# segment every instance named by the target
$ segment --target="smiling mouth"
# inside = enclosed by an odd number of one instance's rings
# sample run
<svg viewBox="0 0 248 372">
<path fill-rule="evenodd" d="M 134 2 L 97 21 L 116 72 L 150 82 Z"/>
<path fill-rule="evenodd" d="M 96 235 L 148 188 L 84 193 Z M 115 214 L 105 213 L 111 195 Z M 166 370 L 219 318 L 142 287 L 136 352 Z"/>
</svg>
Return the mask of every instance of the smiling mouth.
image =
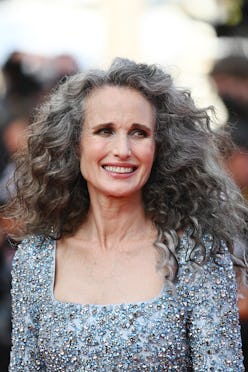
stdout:
<svg viewBox="0 0 248 372">
<path fill-rule="evenodd" d="M 136 168 L 135 167 L 131 167 L 115 166 L 103 166 L 104 169 L 109 172 L 117 173 L 122 174 L 126 174 L 134 172 Z"/>
</svg>

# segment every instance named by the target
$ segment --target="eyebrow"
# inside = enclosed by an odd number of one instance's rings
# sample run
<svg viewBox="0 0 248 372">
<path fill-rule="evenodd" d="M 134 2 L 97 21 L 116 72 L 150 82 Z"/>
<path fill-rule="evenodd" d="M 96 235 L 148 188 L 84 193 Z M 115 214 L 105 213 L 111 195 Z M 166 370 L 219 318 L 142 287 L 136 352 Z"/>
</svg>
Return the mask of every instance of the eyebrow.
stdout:
<svg viewBox="0 0 248 372">
<path fill-rule="evenodd" d="M 104 127 L 108 127 L 110 128 L 114 126 L 114 124 L 110 122 L 106 123 L 101 123 L 94 126 L 91 128 L 94 130 L 100 129 Z"/>
</svg>

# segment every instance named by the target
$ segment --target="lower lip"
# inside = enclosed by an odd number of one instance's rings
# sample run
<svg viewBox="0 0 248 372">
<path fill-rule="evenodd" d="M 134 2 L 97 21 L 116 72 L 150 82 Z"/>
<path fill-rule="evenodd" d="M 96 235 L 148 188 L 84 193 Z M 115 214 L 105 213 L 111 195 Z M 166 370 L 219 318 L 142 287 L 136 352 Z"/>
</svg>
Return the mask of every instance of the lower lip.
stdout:
<svg viewBox="0 0 248 372">
<path fill-rule="evenodd" d="M 126 179 L 131 177 L 135 174 L 136 170 L 133 171 L 129 173 L 120 173 L 109 171 L 104 168 L 102 168 L 106 173 L 107 174 L 116 179 Z"/>
</svg>

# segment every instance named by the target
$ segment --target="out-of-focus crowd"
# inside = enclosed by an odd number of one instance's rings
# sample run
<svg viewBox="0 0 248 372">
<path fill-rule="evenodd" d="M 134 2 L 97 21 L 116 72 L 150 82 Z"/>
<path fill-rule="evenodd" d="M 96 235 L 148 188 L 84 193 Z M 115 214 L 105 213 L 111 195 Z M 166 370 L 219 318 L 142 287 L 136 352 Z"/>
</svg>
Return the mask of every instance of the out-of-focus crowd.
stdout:
<svg viewBox="0 0 248 372">
<path fill-rule="evenodd" d="M 4 204 L 8 199 L 10 193 L 14 192 L 13 187 L 9 181 L 13 175 L 15 170 L 15 164 L 13 156 L 17 150 L 26 145 L 26 136 L 25 132 L 29 124 L 32 120 L 36 107 L 41 104 L 45 98 L 60 80 L 79 71 L 79 67 L 76 60 L 71 55 L 59 55 L 52 58 L 15 51 L 9 55 L 7 59 L 1 68 L 0 91 L 0 200 L 0 204 Z M 15 249 L 15 244 L 4 234 L 4 222 L 0 220 L 0 372 L 7 371 L 9 361 L 9 357 L 11 338 L 11 300 L 10 296 L 11 276 L 11 264 Z"/>
<path fill-rule="evenodd" d="M 4 204 L 8 200 L 9 194 L 15 192 L 9 181 L 14 173 L 15 165 L 13 156 L 19 148 L 26 145 L 26 138 L 25 131 L 31 121 L 36 108 L 45 98 L 58 82 L 67 76 L 79 71 L 77 63 L 71 55 L 60 55 L 54 58 L 50 58 L 18 52 L 13 52 L 7 59 L 2 67 L 2 93 L 0 97 L 0 203 Z M 244 195 L 248 198 L 248 58 L 244 55 L 229 55 L 216 62 L 209 76 L 212 85 L 222 100 L 228 112 L 228 124 L 235 146 L 232 152 L 228 157 L 225 166 L 240 188 Z M 10 273 L 15 244 L 4 234 L 4 223 L 0 220 L 0 372 L 7 370 L 10 348 L 11 322 Z M 239 301 L 240 316 L 245 361 L 247 365 L 248 345 L 248 289 L 239 288 L 243 296 Z"/>
<path fill-rule="evenodd" d="M 232 152 L 227 158 L 225 166 L 230 174 L 241 190 L 245 198 L 248 200 L 248 60 L 247 56 L 241 53 L 236 55 L 230 55 L 216 62 L 211 73 L 211 77 L 218 94 L 222 100 L 228 112 L 228 117 L 226 125 L 228 126 L 235 146 Z M 248 289 L 240 286 L 239 291 L 239 307 L 242 338 L 245 368 L 248 372 Z M 248 245 L 248 240 L 238 244 L 243 244 Z M 236 250 L 240 249 L 237 243 Z"/>
</svg>

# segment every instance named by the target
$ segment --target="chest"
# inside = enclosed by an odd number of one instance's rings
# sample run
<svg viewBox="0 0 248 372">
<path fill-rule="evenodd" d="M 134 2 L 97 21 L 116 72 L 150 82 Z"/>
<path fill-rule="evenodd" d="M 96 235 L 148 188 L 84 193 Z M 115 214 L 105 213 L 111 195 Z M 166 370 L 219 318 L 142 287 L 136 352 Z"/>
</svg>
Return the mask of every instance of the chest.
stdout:
<svg viewBox="0 0 248 372">
<path fill-rule="evenodd" d="M 85 304 L 105 304 L 139 302 L 154 298 L 160 293 L 164 285 L 164 276 L 162 271 L 158 269 L 158 255 L 154 247 L 150 247 L 150 251 L 144 249 L 144 253 L 129 254 L 125 253 L 119 254 L 107 254 L 95 255 L 85 254 L 75 255 L 71 254 L 66 257 L 58 255 L 56 261 L 56 271 L 54 292 L 56 299 L 66 302 L 71 302 Z"/>
</svg>

